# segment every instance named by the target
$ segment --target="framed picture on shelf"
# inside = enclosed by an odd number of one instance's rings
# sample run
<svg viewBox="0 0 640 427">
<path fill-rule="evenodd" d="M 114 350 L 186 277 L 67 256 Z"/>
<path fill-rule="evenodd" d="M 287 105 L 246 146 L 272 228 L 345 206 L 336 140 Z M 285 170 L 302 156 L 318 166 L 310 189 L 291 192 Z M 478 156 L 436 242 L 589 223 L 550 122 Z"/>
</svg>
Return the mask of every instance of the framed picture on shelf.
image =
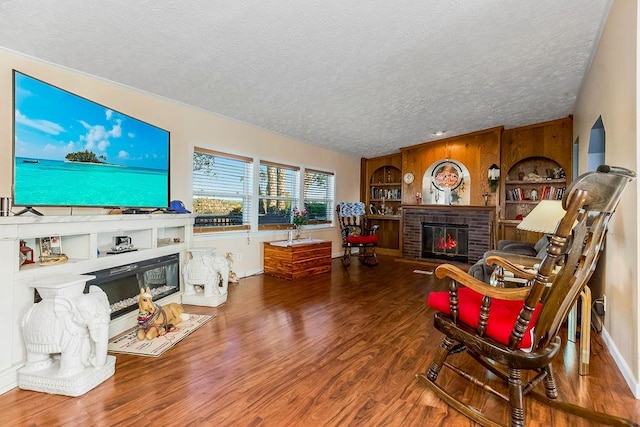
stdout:
<svg viewBox="0 0 640 427">
<path fill-rule="evenodd" d="M 39 242 L 40 255 L 43 256 L 60 255 L 63 253 L 62 250 L 61 237 L 57 235 L 55 236 L 51 236 L 38 238 Z"/>
</svg>

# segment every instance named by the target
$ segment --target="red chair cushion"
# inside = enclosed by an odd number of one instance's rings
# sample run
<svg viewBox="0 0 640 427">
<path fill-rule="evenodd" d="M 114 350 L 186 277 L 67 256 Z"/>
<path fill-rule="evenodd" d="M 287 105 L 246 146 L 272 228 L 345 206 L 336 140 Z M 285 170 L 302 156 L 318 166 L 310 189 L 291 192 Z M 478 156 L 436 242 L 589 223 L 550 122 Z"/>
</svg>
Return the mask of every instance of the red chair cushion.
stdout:
<svg viewBox="0 0 640 427">
<path fill-rule="evenodd" d="M 486 335 L 503 344 L 508 345 L 510 336 L 525 301 L 514 301 L 492 298 L 486 330 Z M 458 289 L 458 320 L 470 326 L 476 328 L 479 322 L 479 313 L 483 296 L 470 288 L 462 287 Z M 431 292 L 428 297 L 427 305 L 443 313 L 450 314 L 449 291 Z M 538 303 L 535 309 L 532 318 L 518 347 L 522 349 L 529 349 L 532 344 L 532 331 L 536 323 L 542 304 Z"/>
<path fill-rule="evenodd" d="M 378 242 L 378 236 L 376 235 L 369 235 L 367 236 L 348 236 L 346 239 L 347 243 L 354 244 L 373 244 Z"/>
</svg>

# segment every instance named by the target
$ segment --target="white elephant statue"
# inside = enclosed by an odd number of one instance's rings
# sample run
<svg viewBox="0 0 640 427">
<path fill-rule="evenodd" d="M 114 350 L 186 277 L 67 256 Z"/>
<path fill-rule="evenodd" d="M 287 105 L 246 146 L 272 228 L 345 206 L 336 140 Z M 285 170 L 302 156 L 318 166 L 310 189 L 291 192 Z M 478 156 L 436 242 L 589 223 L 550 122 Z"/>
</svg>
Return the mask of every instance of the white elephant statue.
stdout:
<svg viewBox="0 0 640 427">
<path fill-rule="evenodd" d="M 226 295 L 228 290 L 229 277 L 231 272 L 229 260 L 225 257 L 212 254 L 212 249 L 189 249 L 192 255 L 192 259 L 186 264 L 183 270 L 183 275 L 185 287 L 184 296 L 196 295 L 196 286 L 202 287 L 204 297 L 210 297 L 222 295 Z"/>
<path fill-rule="evenodd" d="M 218 288 L 219 282 L 219 276 L 213 266 L 213 256 L 210 249 L 188 249 L 192 257 L 190 261 L 185 266 L 183 270 L 184 286 L 184 296 L 189 296 L 196 295 L 197 290 L 196 286 L 203 288 L 204 297 L 210 297 L 217 293 L 219 294 Z"/>
<path fill-rule="evenodd" d="M 53 377 L 71 377 L 90 367 L 100 368 L 105 364 L 107 357 L 108 336 L 110 317 L 110 308 L 107 296 L 98 286 L 91 286 L 88 294 L 82 293 L 85 283 L 78 283 L 68 290 L 37 288 L 44 300 L 33 305 L 24 316 L 22 323 L 23 335 L 27 352 L 27 362 L 20 372 L 31 373 L 48 369 L 59 359 L 59 366 Z"/>
<path fill-rule="evenodd" d="M 218 277 L 218 288 L 220 294 L 226 294 L 228 291 L 228 286 L 231 270 L 228 259 L 224 256 L 218 255 L 212 257 L 212 266 L 213 270 L 217 273 Z M 206 296 L 206 289 L 205 294 Z"/>
</svg>

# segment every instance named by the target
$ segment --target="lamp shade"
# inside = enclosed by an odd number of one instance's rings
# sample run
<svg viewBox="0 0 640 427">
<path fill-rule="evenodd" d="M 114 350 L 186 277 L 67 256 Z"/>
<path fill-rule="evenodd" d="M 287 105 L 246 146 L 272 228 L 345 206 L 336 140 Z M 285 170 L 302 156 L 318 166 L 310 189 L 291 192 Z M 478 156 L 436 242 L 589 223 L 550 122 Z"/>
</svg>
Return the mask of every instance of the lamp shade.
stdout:
<svg viewBox="0 0 640 427">
<path fill-rule="evenodd" d="M 554 233 L 559 222 L 564 216 L 566 212 L 563 208 L 561 200 L 541 200 L 535 207 L 518 225 L 517 228 L 523 230 L 548 234 Z"/>
</svg>

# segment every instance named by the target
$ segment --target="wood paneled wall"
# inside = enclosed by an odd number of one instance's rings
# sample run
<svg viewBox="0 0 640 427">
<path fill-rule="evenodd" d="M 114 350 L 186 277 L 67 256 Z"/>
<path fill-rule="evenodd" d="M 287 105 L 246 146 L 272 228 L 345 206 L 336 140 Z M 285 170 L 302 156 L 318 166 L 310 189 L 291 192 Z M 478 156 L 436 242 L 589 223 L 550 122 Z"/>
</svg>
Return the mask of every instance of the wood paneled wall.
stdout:
<svg viewBox="0 0 640 427">
<path fill-rule="evenodd" d="M 552 121 L 522 127 L 505 130 L 502 135 L 501 152 L 503 173 L 506 174 L 514 164 L 525 158 L 539 156 L 547 157 L 559 163 L 564 169 L 568 177 L 571 177 L 572 170 L 573 118 L 569 117 Z"/>
<path fill-rule="evenodd" d="M 414 182 L 409 185 L 403 183 L 402 204 L 416 204 L 416 193 L 421 192 L 423 176 L 429 166 L 437 161 L 446 159 L 458 161 L 466 166 L 471 177 L 471 184 L 466 187 L 470 193 L 470 205 L 484 205 L 483 193 L 490 190 L 487 180 L 488 169 L 493 163 L 500 165 L 500 144 L 503 127 L 496 127 L 463 135 L 407 147 L 401 148 L 402 160 L 402 173 L 412 172 L 415 176 Z M 490 206 L 498 204 L 496 193 L 492 193 L 489 202 Z"/>
</svg>

